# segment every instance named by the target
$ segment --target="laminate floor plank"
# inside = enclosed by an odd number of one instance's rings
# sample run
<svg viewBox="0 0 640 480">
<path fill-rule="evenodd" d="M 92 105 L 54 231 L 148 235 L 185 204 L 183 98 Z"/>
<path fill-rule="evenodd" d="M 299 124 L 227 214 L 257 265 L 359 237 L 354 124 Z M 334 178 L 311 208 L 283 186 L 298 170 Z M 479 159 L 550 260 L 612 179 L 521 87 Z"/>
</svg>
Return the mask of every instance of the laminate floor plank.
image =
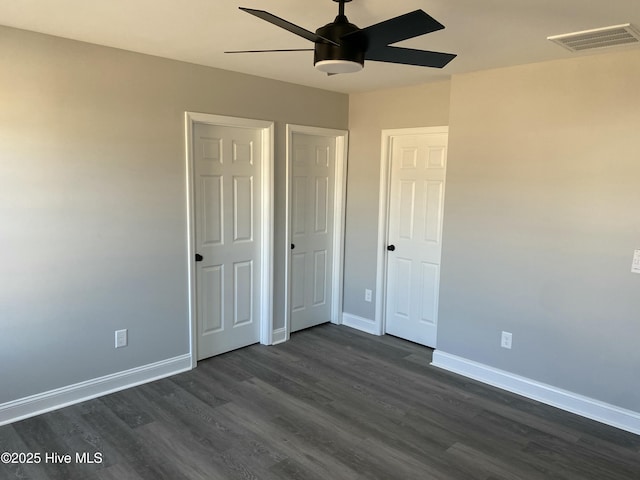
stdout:
<svg viewBox="0 0 640 480">
<path fill-rule="evenodd" d="M 148 412 L 140 408 L 139 396 L 137 391 L 129 389 L 110 395 L 105 396 L 101 398 L 102 403 L 108 408 L 126 424 L 133 429 L 149 423 L 153 421 L 153 419 Z"/>
<path fill-rule="evenodd" d="M 85 417 L 88 407 L 91 412 L 96 412 L 96 408 L 104 409 L 103 401 L 105 397 L 100 399 L 83 402 L 45 415 L 49 417 L 60 413 L 55 430 L 61 429 L 66 432 L 67 444 L 69 453 L 86 453 L 91 456 L 99 452 L 102 456 L 102 460 L 96 467 L 94 475 L 102 474 L 102 471 L 125 461 L 124 457 L 118 452 L 118 446 L 106 440 L 103 432 L 95 428 L 87 422 Z M 128 392 L 135 392 L 135 390 L 128 390 Z M 93 414 L 88 417 L 94 419 Z"/>
<path fill-rule="evenodd" d="M 100 470 L 96 472 L 92 477 L 96 480 L 141 480 L 142 478 L 131 468 L 123 464 L 118 463 Z"/>
<path fill-rule="evenodd" d="M 422 379 L 413 375 L 406 376 L 400 371 L 385 371 L 379 368 L 382 361 L 377 361 L 375 357 L 364 358 L 365 362 L 360 354 L 351 350 L 341 352 L 338 347 L 330 348 L 322 343 L 317 344 L 322 348 L 305 348 L 300 345 L 291 345 L 286 347 L 295 352 L 300 356 L 304 356 L 313 361 L 315 367 L 324 370 L 323 381 L 328 378 L 340 382 L 348 383 L 353 389 L 357 389 L 363 392 L 370 391 L 382 402 L 403 410 L 415 405 L 413 395 L 407 394 L 423 388 L 422 393 L 430 393 L 434 390 L 422 384 Z M 312 342 L 304 342 L 306 346 Z"/>
<path fill-rule="evenodd" d="M 468 478 L 476 478 L 484 480 L 491 478 L 505 480 L 535 480 L 539 479 L 546 480 L 551 477 L 543 473 L 533 472 L 530 468 L 522 469 L 515 466 L 513 462 L 508 462 L 472 448 L 467 445 L 458 442 L 447 450 L 447 454 L 454 459 L 459 466 L 468 476 Z M 522 474 L 520 470 L 525 471 Z"/>
<path fill-rule="evenodd" d="M 22 439 L 27 448 L 27 452 L 41 453 L 41 461 L 38 465 L 48 477 L 54 480 L 73 480 L 86 478 L 87 474 L 85 465 L 78 466 L 69 464 L 59 457 L 69 454 L 75 456 L 75 452 L 71 453 L 66 442 L 66 437 L 58 434 L 50 427 L 57 412 L 52 412 L 54 414 L 30 418 L 14 425 L 15 430 Z"/>
<path fill-rule="evenodd" d="M 313 445 L 302 442 L 290 431 L 280 425 L 277 421 L 279 417 L 268 420 L 255 415 L 250 406 L 245 406 L 239 403 L 233 402 L 219 407 L 219 413 L 241 423 L 245 429 L 251 432 L 259 438 L 270 442 L 276 447 L 282 458 L 279 462 L 268 468 L 272 472 L 285 472 L 293 478 L 302 473 L 308 474 L 310 478 L 334 478 L 355 479 L 359 478 L 359 473 L 338 461 L 331 455 Z"/>
<path fill-rule="evenodd" d="M 171 396 L 165 399 L 167 412 L 180 419 L 182 424 L 182 428 L 177 428 L 173 425 L 169 424 L 166 432 L 176 431 L 184 434 L 185 442 L 191 442 L 193 449 L 203 449 L 203 453 L 207 451 L 211 453 L 211 458 L 217 461 L 219 469 L 226 472 L 230 468 L 241 470 L 242 459 L 246 458 L 247 464 L 251 464 L 262 470 L 266 470 L 285 457 L 271 447 L 268 438 L 262 438 L 254 434 L 235 418 L 221 415 L 221 409 L 228 403 L 209 405 L 204 401 L 185 390 L 177 388 Z M 251 478 L 256 475 L 249 473 L 251 469 L 246 469 L 242 477 Z M 154 428 L 154 424 L 150 424 L 149 428 Z M 224 473 L 233 476 L 230 472 Z"/>
<path fill-rule="evenodd" d="M 91 402 L 90 412 L 83 412 L 82 417 L 93 429 L 99 432 L 104 441 L 110 445 L 117 455 L 119 464 L 144 480 L 169 480 L 173 478 L 185 478 L 172 462 L 164 463 L 165 459 L 156 455 L 156 451 L 153 446 L 145 443 L 136 430 L 132 429 L 110 410 L 102 404 L 101 399 Z"/>
<path fill-rule="evenodd" d="M 19 460 L 14 454 L 26 453 L 43 453 L 38 450 L 33 452 L 30 447 L 25 444 L 12 425 L 7 425 L 0 428 L 0 453 L 9 452 L 14 458 L 0 464 L 0 478 L 46 480 L 50 478 L 44 471 L 43 467 L 39 464 Z"/>
<path fill-rule="evenodd" d="M 372 336 L 352 329 L 327 324 L 292 334 L 291 341 L 271 347 L 255 345 L 199 362 L 194 370 L 0 427 L 0 451 L 102 454 L 100 463 L 42 464 L 34 465 L 0 464 L 0 480 L 76 480 L 199 480 L 203 479 L 242 480 L 630 480 L 640 479 L 640 437 L 431 366 L 432 350 L 392 336 Z"/>
<path fill-rule="evenodd" d="M 362 436 L 383 439 L 393 446 L 402 450 L 412 451 L 416 457 L 424 457 L 424 446 L 430 446 L 429 451 L 434 450 L 436 446 L 440 447 L 440 452 L 450 445 L 437 445 L 437 441 L 428 435 L 427 431 L 419 432 L 412 425 L 404 423 L 404 410 L 392 407 L 379 401 L 379 396 L 363 392 L 363 388 L 354 388 L 353 384 L 345 385 L 344 381 L 329 382 L 327 378 L 329 373 L 319 369 L 315 371 L 322 376 L 323 380 L 313 385 L 317 388 L 318 384 L 326 384 L 322 391 L 332 393 L 334 398 L 330 405 L 322 402 L 315 407 L 339 420 L 338 425 L 350 425 L 351 431 Z M 328 432 L 334 432 L 338 426 L 329 426 Z M 401 432 L 397 437 L 395 432 Z M 369 454 L 375 456 L 375 451 Z M 375 423 L 370 420 L 376 418 Z M 445 467 L 451 468 L 450 464 Z M 314 415 L 318 416 L 319 412 Z"/>
</svg>

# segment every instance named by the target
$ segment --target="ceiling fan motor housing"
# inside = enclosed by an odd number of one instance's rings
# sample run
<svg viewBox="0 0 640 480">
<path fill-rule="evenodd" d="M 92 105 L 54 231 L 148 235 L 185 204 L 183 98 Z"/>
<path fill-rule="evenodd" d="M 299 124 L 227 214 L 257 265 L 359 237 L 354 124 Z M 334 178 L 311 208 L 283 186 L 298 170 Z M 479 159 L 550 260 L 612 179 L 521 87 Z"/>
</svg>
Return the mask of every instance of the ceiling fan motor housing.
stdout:
<svg viewBox="0 0 640 480">
<path fill-rule="evenodd" d="M 315 42 L 314 59 L 314 65 L 320 62 L 330 60 L 340 60 L 354 62 L 364 65 L 366 46 L 364 39 L 358 35 L 350 35 L 346 40 L 342 36 L 361 30 L 357 26 L 349 22 L 346 16 L 342 15 L 338 15 L 334 21 L 316 30 L 316 34 L 333 41 L 339 44 L 340 46 L 322 42 Z"/>
</svg>

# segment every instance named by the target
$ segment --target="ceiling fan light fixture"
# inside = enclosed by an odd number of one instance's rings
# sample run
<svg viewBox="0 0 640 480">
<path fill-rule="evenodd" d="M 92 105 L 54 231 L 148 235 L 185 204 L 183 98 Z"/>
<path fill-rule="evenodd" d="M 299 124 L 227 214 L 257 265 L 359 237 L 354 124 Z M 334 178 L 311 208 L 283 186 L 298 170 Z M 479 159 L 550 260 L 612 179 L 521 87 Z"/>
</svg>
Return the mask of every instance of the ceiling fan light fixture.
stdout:
<svg viewBox="0 0 640 480">
<path fill-rule="evenodd" d="M 444 68 L 456 55 L 452 54 L 392 46 L 396 43 L 446 28 L 442 24 L 420 9 L 362 28 L 350 23 L 344 13 L 344 4 L 352 0 L 333 0 L 339 4 L 338 14 L 332 22 L 318 28 L 315 33 L 268 12 L 244 7 L 240 9 L 263 20 L 308 40 L 314 43 L 314 67 L 320 71 L 331 75 L 358 72 L 364 68 L 365 59 L 374 61 L 437 68 Z M 226 52 L 227 53 L 251 53 L 302 50 L 300 49 L 285 49 L 283 50 L 257 50 Z"/>
<path fill-rule="evenodd" d="M 335 74 L 354 73 L 362 70 L 364 65 L 359 62 L 341 59 L 331 59 L 329 60 L 323 60 L 315 62 L 315 68 L 324 73 Z"/>
</svg>

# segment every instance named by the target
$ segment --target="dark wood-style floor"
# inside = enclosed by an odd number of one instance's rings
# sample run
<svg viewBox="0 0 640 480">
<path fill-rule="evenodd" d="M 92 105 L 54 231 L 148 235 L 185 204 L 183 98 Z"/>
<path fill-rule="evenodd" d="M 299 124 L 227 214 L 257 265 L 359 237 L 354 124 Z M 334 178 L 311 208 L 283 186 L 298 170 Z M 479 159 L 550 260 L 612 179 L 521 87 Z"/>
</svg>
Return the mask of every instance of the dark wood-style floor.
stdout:
<svg viewBox="0 0 640 480">
<path fill-rule="evenodd" d="M 289 342 L 273 347 L 256 345 L 201 362 L 195 370 L 9 425 L 0 428 L 0 452 L 39 452 L 43 458 L 39 465 L 0 464 L 0 479 L 170 479 L 291 479 L 310 480 L 371 479 L 529 479 L 640 479 L 640 437 L 475 382 L 429 366 L 431 350 L 390 336 L 374 337 L 343 327 L 325 325 L 294 334 Z M 46 453 L 72 454 L 72 463 L 54 465 L 43 460 Z M 97 451 L 103 462 L 91 464 L 76 462 L 76 452 L 92 457 Z"/>
</svg>

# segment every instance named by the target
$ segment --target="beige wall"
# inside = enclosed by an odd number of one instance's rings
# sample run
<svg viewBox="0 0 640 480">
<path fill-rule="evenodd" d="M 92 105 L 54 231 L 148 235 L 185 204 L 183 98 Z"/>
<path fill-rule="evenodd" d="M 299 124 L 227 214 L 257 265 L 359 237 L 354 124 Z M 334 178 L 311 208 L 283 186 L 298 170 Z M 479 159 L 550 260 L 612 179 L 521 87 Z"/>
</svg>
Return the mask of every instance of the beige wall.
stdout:
<svg viewBox="0 0 640 480">
<path fill-rule="evenodd" d="M 350 132 L 347 195 L 347 211 L 345 249 L 344 312 L 368 319 L 374 319 L 377 244 L 379 187 L 381 152 L 381 129 L 389 129 L 449 125 L 449 101 L 450 83 L 447 81 L 416 86 L 350 95 L 349 100 L 349 126 Z M 365 302 L 363 293 L 367 287 L 375 292 L 371 303 Z"/>
<path fill-rule="evenodd" d="M 444 225 L 438 350 L 459 356 L 628 409 L 640 411 L 640 385 L 637 380 L 640 361 L 640 276 L 630 273 L 633 250 L 640 247 L 640 187 L 640 51 L 633 50 L 454 76 L 451 89 L 450 135 Z M 500 331 L 513 332 L 513 350 L 500 349 Z"/>
<path fill-rule="evenodd" d="M 275 319 L 281 326 L 283 309 L 284 197 L 285 123 L 347 129 L 349 101 L 345 95 L 7 28 L 0 26 L 0 160 L 0 385 L 0 403 L 188 353 L 188 322 L 184 116 L 185 110 L 275 121 L 276 237 Z M 115 329 L 129 328 L 129 348 L 113 349 Z"/>
</svg>

